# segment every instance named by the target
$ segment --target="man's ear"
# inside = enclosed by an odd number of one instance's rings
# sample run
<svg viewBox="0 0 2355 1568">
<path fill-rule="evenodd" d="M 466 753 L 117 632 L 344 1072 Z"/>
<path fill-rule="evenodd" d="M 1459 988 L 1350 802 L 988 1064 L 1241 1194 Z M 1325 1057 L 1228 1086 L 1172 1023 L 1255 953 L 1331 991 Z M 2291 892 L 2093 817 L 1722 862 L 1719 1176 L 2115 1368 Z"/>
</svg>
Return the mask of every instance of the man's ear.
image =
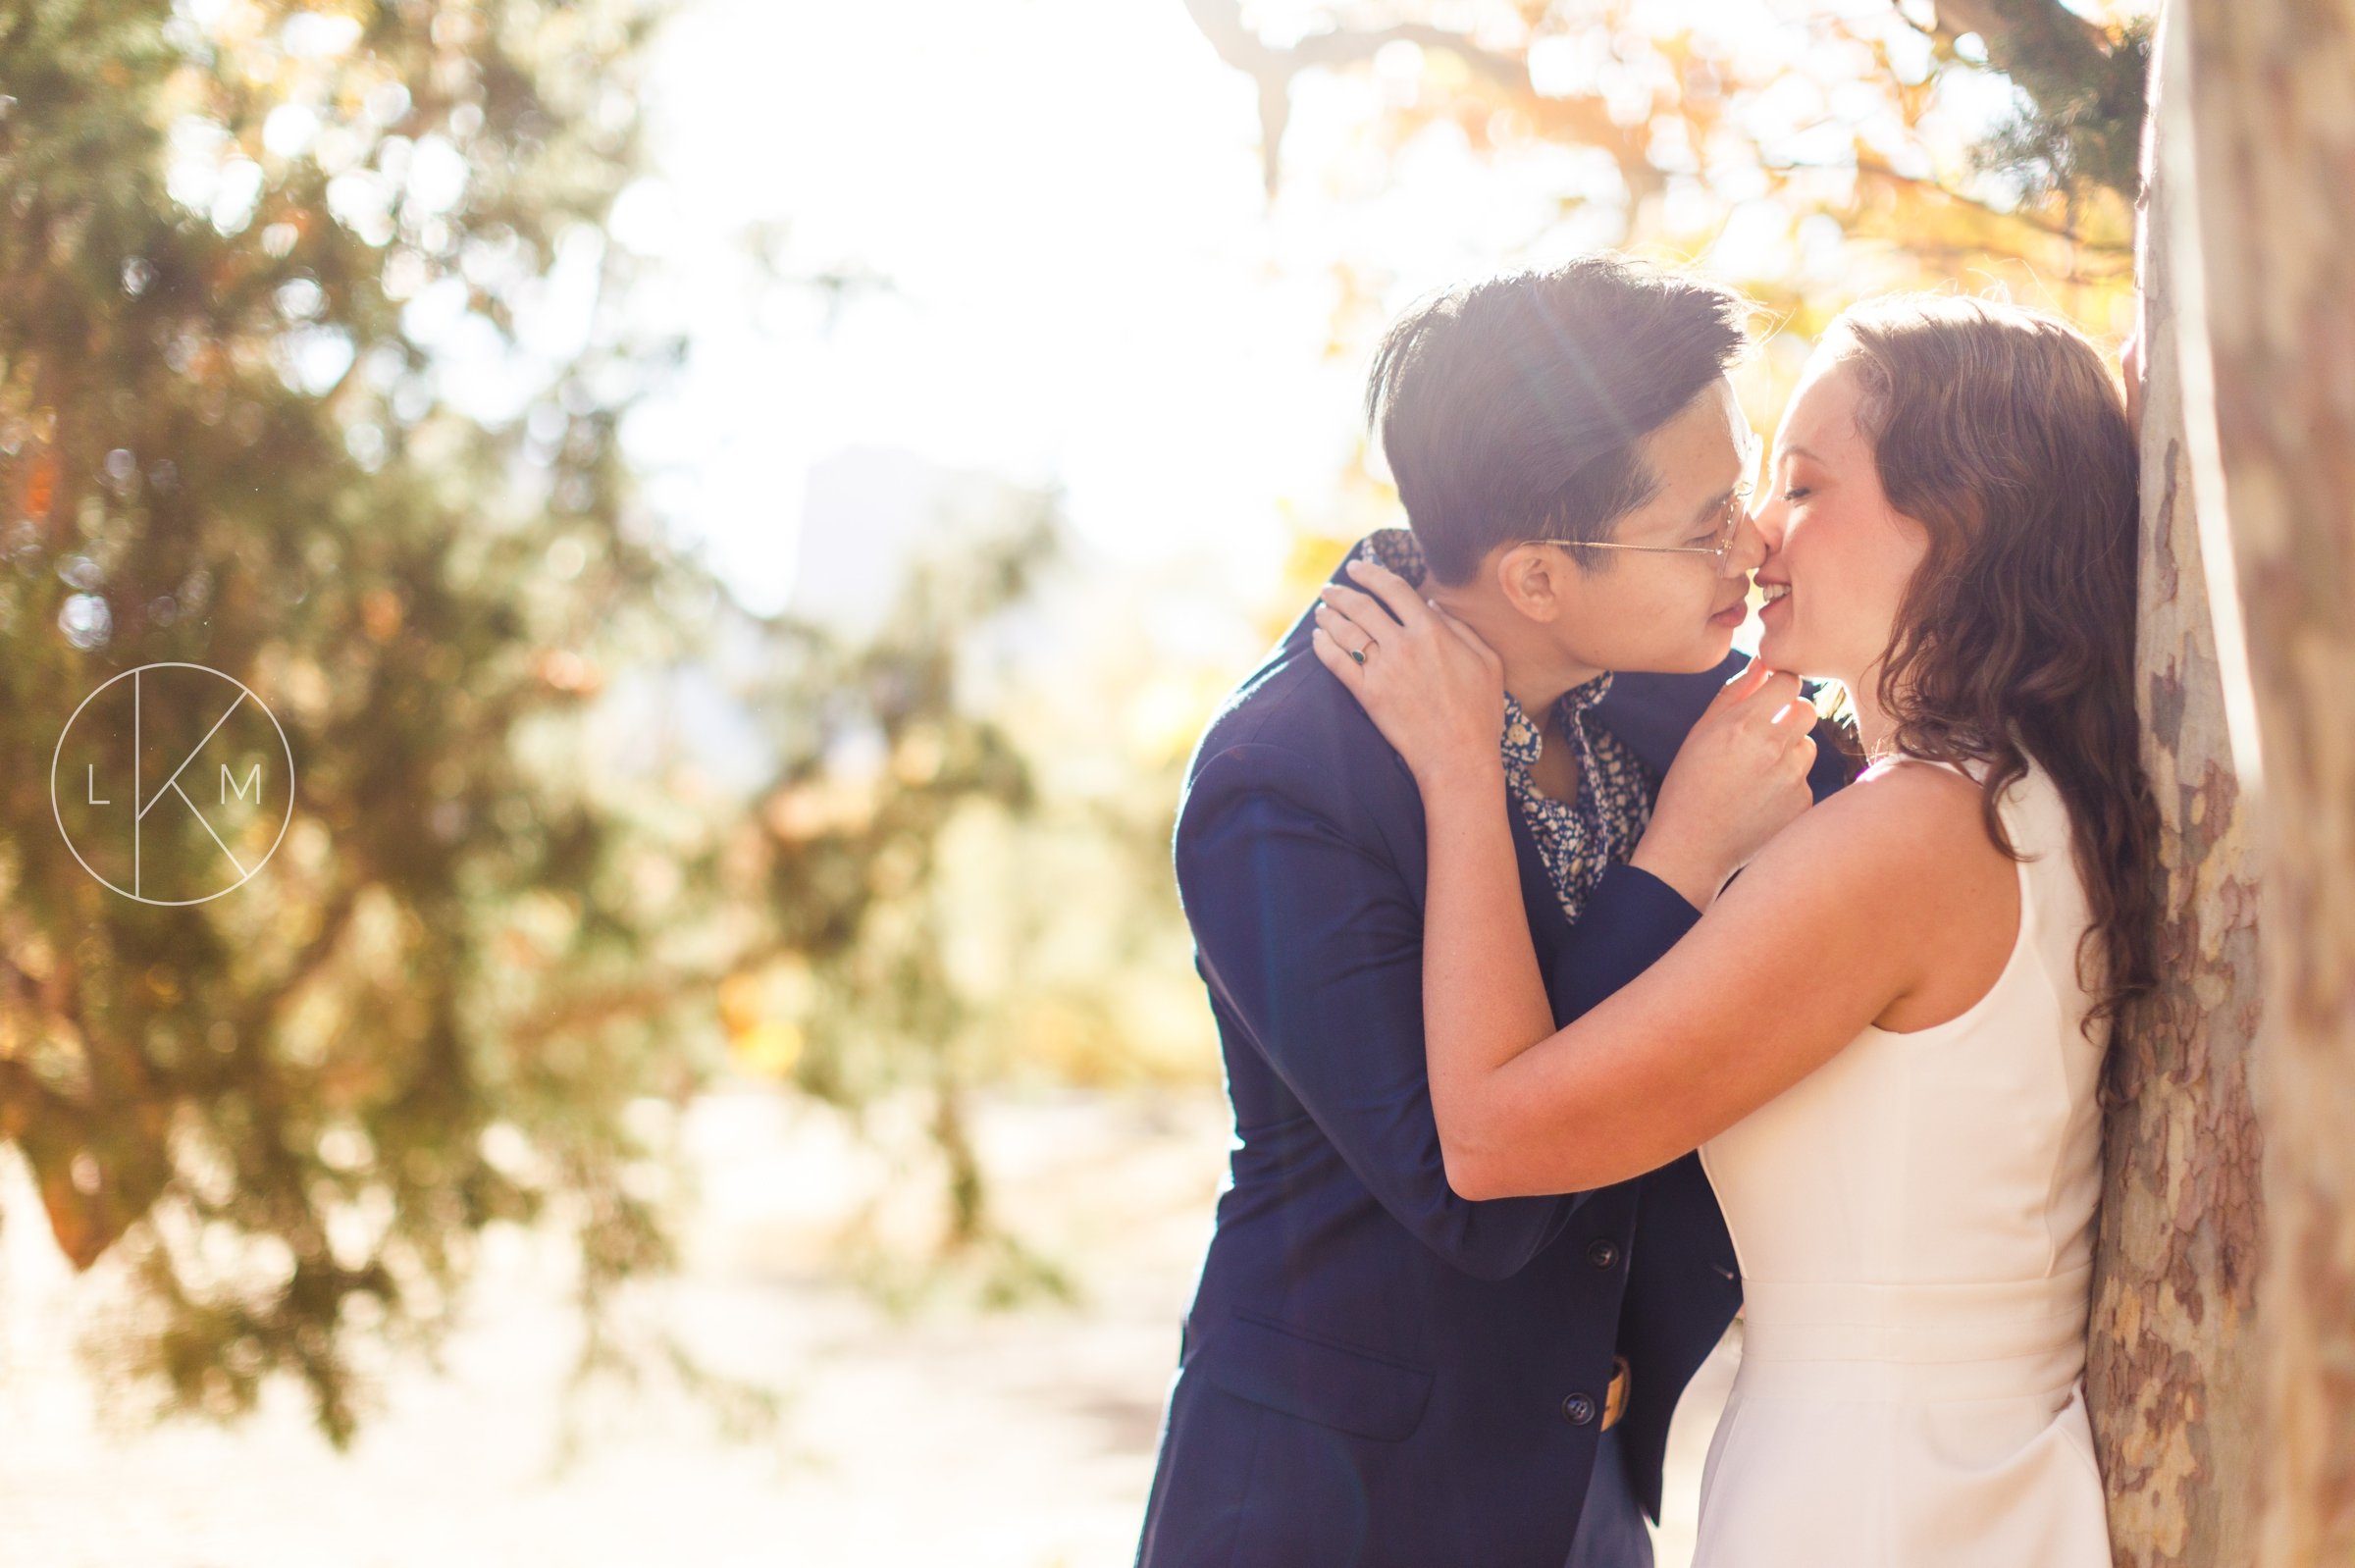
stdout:
<svg viewBox="0 0 2355 1568">
<path fill-rule="evenodd" d="M 1565 576 L 1578 570 L 1565 552 L 1547 546 L 1518 545 L 1501 549 L 1491 565 L 1493 580 L 1503 600 L 1520 614 L 1540 624 L 1550 624 L 1565 612 L 1567 589 L 1571 588 Z"/>
</svg>

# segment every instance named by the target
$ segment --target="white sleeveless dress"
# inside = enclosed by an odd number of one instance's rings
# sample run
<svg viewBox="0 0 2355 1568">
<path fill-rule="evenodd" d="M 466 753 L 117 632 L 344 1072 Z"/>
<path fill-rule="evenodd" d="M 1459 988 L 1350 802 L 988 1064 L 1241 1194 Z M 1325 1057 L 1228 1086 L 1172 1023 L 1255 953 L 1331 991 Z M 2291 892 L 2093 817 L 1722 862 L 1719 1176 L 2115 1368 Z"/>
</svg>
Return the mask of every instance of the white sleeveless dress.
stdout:
<svg viewBox="0 0 2355 1568">
<path fill-rule="evenodd" d="M 1950 1022 L 1900 1035 L 1871 1026 L 1825 1066 L 1701 1148 L 1742 1264 L 1745 1302 L 1742 1364 L 1704 1471 L 1695 1568 L 2108 1568 L 2113 1559 L 2082 1387 L 2094 1216 L 2100 1188 L 2099 1050 L 2078 1028 L 2090 1003 L 2077 978 L 2076 945 L 2089 920 L 2062 798 L 2039 769 L 2008 790 L 2001 814 L 2021 862 L 2018 935 L 1999 979 L 1977 1003 Z"/>
</svg>

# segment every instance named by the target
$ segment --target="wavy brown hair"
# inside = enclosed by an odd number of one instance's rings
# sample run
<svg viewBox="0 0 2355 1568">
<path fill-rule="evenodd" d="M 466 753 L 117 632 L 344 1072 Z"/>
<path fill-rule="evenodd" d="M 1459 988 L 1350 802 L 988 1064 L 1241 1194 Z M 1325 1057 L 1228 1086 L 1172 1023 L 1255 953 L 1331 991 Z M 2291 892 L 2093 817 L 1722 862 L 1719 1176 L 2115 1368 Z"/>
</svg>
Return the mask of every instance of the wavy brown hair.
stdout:
<svg viewBox="0 0 2355 1568">
<path fill-rule="evenodd" d="M 1826 338 L 1827 350 L 1859 381 L 1861 418 L 1890 505 L 1927 530 L 1927 553 L 1908 588 L 1881 669 L 1878 695 L 1900 753 L 1947 762 L 1984 762 L 1983 822 L 1998 848 L 2017 859 L 1996 810 L 2001 794 L 2035 761 L 2054 781 L 2066 804 L 2092 921 L 2078 950 L 2080 977 L 2095 1000 L 2089 1034 L 2156 983 L 2157 812 L 2141 758 L 2133 683 L 2138 563 L 2137 449 L 2120 389 L 2088 340 L 2061 319 L 2005 303 L 1949 296 L 1910 295 L 1866 302 L 1843 314 Z"/>
</svg>

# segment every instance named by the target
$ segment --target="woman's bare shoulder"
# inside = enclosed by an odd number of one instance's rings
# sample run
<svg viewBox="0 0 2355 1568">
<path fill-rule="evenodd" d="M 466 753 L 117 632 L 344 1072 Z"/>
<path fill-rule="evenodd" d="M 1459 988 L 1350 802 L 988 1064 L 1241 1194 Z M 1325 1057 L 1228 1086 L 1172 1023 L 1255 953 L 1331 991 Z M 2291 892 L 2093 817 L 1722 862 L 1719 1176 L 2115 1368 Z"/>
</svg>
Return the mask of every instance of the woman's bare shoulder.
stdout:
<svg viewBox="0 0 2355 1568">
<path fill-rule="evenodd" d="M 1909 874 L 1937 872 L 1945 876 L 1982 856 L 1992 868 L 2005 860 L 1985 830 L 1980 785 L 1951 767 L 1911 758 L 1892 758 L 1873 764 L 1858 780 L 1803 813 L 1759 854 L 1753 868 L 1775 877 L 1869 874 L 1877 881 L 1895 885 Z"/>
</svg>

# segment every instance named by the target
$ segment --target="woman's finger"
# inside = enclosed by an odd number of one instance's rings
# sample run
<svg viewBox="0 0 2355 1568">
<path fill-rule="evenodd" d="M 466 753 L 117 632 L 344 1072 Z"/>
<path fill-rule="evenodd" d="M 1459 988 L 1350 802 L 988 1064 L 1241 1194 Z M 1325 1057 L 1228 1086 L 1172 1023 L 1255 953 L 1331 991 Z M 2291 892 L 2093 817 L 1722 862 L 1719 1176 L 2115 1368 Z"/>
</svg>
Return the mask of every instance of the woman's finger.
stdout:
<svg viewBox="0 0 2355 1568">
<path fill-rule="evenodd" d="M 1361 688 L 1363 670 L 1360 663 L 1344 653 L 1336 640 L 1321 626 L 1312 630 L 1312 651 L 1321 662 L 1354 695 L 1362 697 Z"/>
<path fill-rule="evenodd" d="M 1744 694 L 1736 699 L 1736 704 L 1751 713 L 1771 721 L 1788 706 L 1802 701 L 1799 678 L 1786 672 L 1769 671 Z"/>
<path fill-rule="evenodd" d="M 1375 639 L 1361 627 L 1329 605 L 1319 602 L 1314 611 L 1316 626 L 1336 643 L 1343 653 L 1361 665 L 1373 651 Z"/>
<path fill-rule="evenodd" d="M 1353 580 L 1379 598 L 1400 623 L 1411 630 L 1428 629 L 1433 619 L 1431 608 L 1413 587 L 1395 573 L 1370 557 L 1358 557 L 1347 562 L 1345 568 Z"/>
<path fill-rule="evenodd" d="M 1396 618 L 1387 611 L 1380 601 L 1369 594 L 1342 585 L 1327 584 L 1319 592 L 1320 600 L 1336 612 L 1363 629 L 1371 636 L 1379 636 L 1383 629 L 1396 625 Z"/>
<path fill-rule="evenodd" d="M 1737 706 L 1760 690 L 1775 673 L 1772 668 L 1753 655 L 1744 667 L 1728 679 L 1712 702 L 1712 706 Z"/>
</svg>

